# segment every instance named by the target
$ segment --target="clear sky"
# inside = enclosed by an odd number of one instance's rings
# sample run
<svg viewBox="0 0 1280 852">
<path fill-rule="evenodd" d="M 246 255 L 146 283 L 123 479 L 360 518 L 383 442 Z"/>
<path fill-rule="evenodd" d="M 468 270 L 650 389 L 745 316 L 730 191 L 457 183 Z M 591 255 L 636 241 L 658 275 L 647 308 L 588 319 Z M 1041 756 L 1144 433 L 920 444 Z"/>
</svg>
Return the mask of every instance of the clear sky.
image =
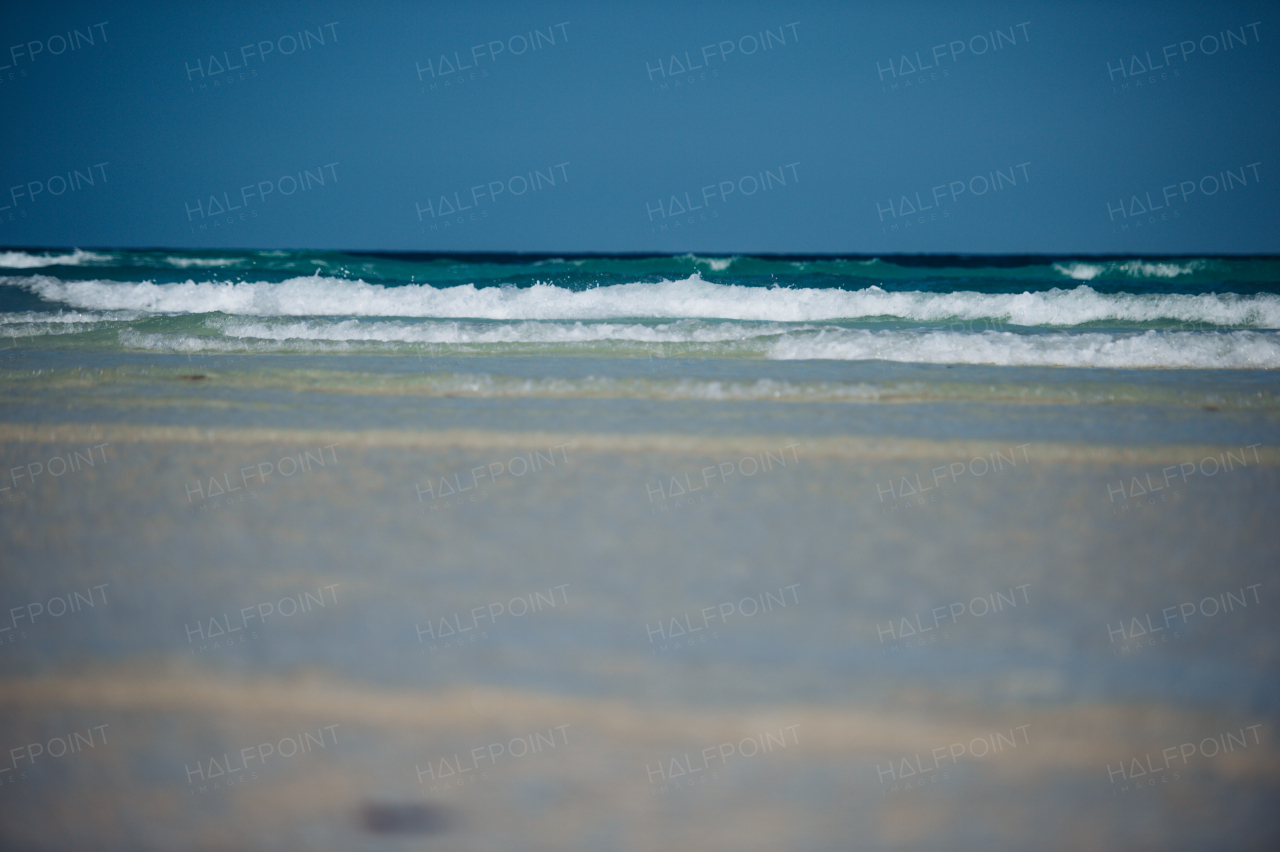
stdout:
<svg viewBox="0 0 1280 852">
<path fill-rule="evenodd" d="M 6 3 L 0 14 L 0 246 L 299 248 L 405 251 L 804 253 L 1280 253 L 1280 52 L 1270 3 L 734 2 L 457 2 L 445 3 Z"/>
</svg>

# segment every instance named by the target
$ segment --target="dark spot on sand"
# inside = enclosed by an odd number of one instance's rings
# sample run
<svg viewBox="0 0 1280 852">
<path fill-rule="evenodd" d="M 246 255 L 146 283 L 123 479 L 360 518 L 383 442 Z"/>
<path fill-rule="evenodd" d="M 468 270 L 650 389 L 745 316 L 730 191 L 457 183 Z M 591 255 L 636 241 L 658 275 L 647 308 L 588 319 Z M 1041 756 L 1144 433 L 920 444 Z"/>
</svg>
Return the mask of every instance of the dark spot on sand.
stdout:
<svg viewBox="0 0 1280 852">
<path fill-rule="evenodd" d="M 420 834 L 445 832 L 453 828 L 455 819 L 451 811 L 441 806 L 411 803 L 392 804 L 380 803 L 370 803 L 363 806 L 361 822 L 367 831 L 377 834 Z"/>
<path fill-rule="evenodd" d="M 1219 410 L 1217 406 L 1209 406 L 1207 405 L 1202 408 L 1207 411 L 1217 411 Z"/>
<path fill-rule="evenodd" d="M 181 379 L 193 381 L 202 380 L 207 377 L 203 374 L 196 374 L 192 375 L 179 375 L 178 378 Z"/>
</svg>

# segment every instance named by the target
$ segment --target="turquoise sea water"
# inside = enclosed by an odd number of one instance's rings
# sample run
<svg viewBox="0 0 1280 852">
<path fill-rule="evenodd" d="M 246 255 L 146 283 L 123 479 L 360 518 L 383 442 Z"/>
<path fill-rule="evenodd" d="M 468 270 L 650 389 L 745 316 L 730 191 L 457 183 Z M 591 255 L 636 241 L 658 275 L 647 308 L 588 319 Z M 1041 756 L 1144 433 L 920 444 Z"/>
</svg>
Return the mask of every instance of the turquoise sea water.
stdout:
<svg viewBox="0 0 1280 852">
<path fill-rule="evenodd" d="M 722 358 L 765 360 L 878 360 L 921 363 L 1102 367 L 1265 368 L 1279 367 L 1280 261 L 1272 259 L 1186 259 L 1125 260 L 1014 258 L 805 259 L 733 257 L 577 258 L 366 256 L 303 252 L 75 252 L 0 254 L 0 311 L 6 335 L 49 346 L 161 352 L 367 352 L 437 356 L 458 354 Z"/>
<path fill-rule="evenodd" d="M 1280 259 L 1150 258 L 899 257 L 890 259 L 353 255 L 321 252 L 129 251 L 0 252 L 0 368 L 31 401 L 17 419 L 45 418 L 65 394 L 82 421 L 104 405 L 143 407 L 160 422 L 184 422 L 186 403 L 203 405 L 201 416 L 226 426 L 296 425 L 314 418 L 352 428 L 466 428 L 521 412 L 532 427 L 568 431 L 626 428 L 664 432 L 687 408 L 707 430 L 839 434 L 848 430 L 840 403 L 858 404 L 862 433 L 936 438 L 1014 435 L 1093 442 L 1109 435 L 1142 444 L 1269 438 L 1280 364 Z M 1177 415 L 1111 422 L 1096 406 L 1114 403 L 1170 409 Z M 174 376 L 210 376 L 203 386 L 174 392 Z M 1037 404 L 1011 420 L 1006 408 Z"/>
</svg>

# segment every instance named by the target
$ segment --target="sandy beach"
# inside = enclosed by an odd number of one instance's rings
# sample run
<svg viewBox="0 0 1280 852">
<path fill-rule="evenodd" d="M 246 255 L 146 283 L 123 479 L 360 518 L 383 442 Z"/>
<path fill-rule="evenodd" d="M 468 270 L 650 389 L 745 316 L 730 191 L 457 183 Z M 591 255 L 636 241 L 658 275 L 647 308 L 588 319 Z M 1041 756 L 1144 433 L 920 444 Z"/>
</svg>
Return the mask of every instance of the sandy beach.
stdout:
<svg viewBox="0 0 1280 852">
<path fill-rule="evenodd" d="M 1214 826 L 1241 825 L 1264 846 L 1280 764 L 1274 741 L 1277 635 L 1270 611 L 1278 542 L 1268 523 L 1278 489 L 1274 408 L 1239 401 L 1215 411 L 1165 398 L 1074 406 L 1078 417 L 1127 440 L 1053 440 L 1052 405 L 949 401 L 951 440 L 929 437 L 938 401 L 830 403 L 652 401 L 627 427 L 601 399 L 449 397 L 366 378 L 362 391 L 243 387 L 211 370 L 193 381 L 178 355 L 72 382 L 63 368 L 42 388 L 29 350 L 24 374 L 10 373 L 0 451 L 11 489 L 0 518 L 7 565 L 0 713 L 9 736 L 5 834 L 25 845 L 250 847 L 271 836 L 284 848 L 396 848 L 425 834 L 448 848 L 650 847 L 655 842 L 719 848 L 848 848 L 955 848 L 1035 844 L 1067 849 L 1126 842 L 1192 849 L 1215 843 Z M 446 425 L 463 405 L 474 422 L 507 424 L 507 429 L 395 428 L 394 423 Z M 1233 442 L 1177 441 L 1223 424 Z M 245 426 L 278 415 L 280 426 Z"/>
</svg>

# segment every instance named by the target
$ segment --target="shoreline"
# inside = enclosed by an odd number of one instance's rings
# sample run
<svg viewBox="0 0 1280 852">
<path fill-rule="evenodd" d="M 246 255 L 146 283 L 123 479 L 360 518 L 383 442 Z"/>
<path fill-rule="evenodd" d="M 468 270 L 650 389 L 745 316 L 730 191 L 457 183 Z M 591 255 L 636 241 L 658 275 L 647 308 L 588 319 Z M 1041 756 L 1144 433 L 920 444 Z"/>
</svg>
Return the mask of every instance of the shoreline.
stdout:
<svg viewBox="0 0 1280 852">
<path fill-rule="evenodd" d="M 741 453 L 753 455 L 794 445 L 808 458 L 887 461 L 989 456 L 1009 449 L 1009 442 L 912 439 L 850 436 L 815 438 L 798 435 L 740 435 L 717 437 L 669 434 L 630 434 L 473 430 L 364 430 L 298 429 L 58 423 L 40 425 L 0 422 L 0 443 L 85 443 L 90 442 L 180 444 L 240 444 L 339 445 L 371 449 L 474 450 L 536 450 L 564 446 L 577 451 L 607 453 L 619 452 L 695 456 Z M 1110 446 L 1032 441 L 1037 462 L 1097 464 L 1177 464 L 1194 457 L 1245 449 L 1233 444 L 1184 444 L 1145 446 L 1119 445 Z M 1256 458 L 1241 467 L 1280 465 L 1280 447 L 1257 444 L 1247 448 Z"/>
</svg>

